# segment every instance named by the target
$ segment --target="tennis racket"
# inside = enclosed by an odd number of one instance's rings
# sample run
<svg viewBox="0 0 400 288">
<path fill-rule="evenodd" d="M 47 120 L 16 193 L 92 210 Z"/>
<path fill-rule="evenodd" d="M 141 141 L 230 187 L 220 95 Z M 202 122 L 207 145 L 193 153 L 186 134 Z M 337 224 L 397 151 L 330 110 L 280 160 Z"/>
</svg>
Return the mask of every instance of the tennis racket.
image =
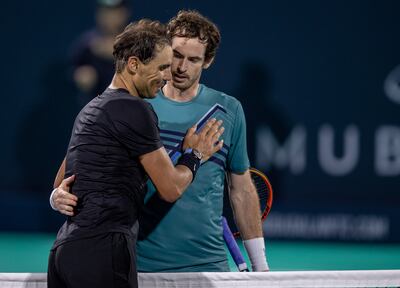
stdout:
<svg viewBox="0 0 400 288">
<path fill-rule="evenodd" d="M 259 199 L 260 203 L 261 221 L 264 222 L 268 215 L 271 209 L 273 201 L 273 191 L 272 186 L 267 176 L 263 173 L 255 168 L 250 168 L 249 170 L 251 177 L 256 189 Z M 239 237 L 239 231 L 234 235 Z"/>
<path fill-rule="evenodd" d="M 247 265 L 235 239 L 234 238 L 240 236 L 239 232 L 234 221 L 233 214 L 230 204 L 229 199 L 229 179 L 230 178 L 226 177 L 224 201 L 224 209 L 223 226 L 223 235 L 229 251 L 234 261 L 237 266 L 239 271 L 249 271 Z M 273 193 L 272 186 L 267 176 L 260 171 L 254 168 L 250 168 L 249 172 L 256 189 L 259 198 L 260 204 L 260 215 L 262 223 L 266 219 L 271 209 L 273 200 Z"/>
</svg>

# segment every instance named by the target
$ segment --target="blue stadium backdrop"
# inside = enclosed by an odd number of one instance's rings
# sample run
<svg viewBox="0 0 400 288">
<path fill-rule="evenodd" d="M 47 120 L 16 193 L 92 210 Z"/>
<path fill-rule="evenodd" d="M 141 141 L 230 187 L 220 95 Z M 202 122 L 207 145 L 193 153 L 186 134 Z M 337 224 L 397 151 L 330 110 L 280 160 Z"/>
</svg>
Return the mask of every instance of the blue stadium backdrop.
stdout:
<svg viewBox="0 0 400 288">
<path fill-rule="evenodd" d="M 203 83 L 234 96 L 242 101 L 247 116 L 249 151 L 252 164 L 269 175 L 275 188 L 275 200 L 273 209 L 264 227 L 266 236 L 271 239 L 317 239 L 357 241 L 400 242 L 400 16 L 400 2 L 385 0 L 289 1 L 208 1 L 133 1 L 133 20 L 145 17 L 166 21 L 181 8 L 197 9 L 215 21 L 222 30 L 222 43 L 214 65 L 203 74 Z M 2 103 L 0 154 L 1 163 L 0 184 L 0 231 L 56 231 L 63 218 L 49 208 L 47 201 L 57 169 L 64 156 L 73 120 L 78 108 L 75 99 L 76 91 L 70 80 L 67 59 L 68 48 L 79 33 L 93 25 L 95 1 L 8 1 L 2 5 L 0 21 L 2 39 L 1 52 Z"/>
</svg>

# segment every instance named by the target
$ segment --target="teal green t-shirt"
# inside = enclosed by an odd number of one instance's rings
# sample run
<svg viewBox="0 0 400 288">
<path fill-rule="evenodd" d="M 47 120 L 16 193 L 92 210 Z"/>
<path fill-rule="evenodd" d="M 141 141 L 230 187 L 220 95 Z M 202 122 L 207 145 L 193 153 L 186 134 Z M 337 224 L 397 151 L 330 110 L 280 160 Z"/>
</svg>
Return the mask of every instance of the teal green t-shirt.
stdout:
<svg viewBox="0 0 400 288">
<path fill-rule="evenodd" d="M 167 151 L 171 156 L 180 149 L 180 145 L 188 129 L 201 120 L 200 125 L 209 119 L 215 118 L 223 120 L 224 132 L 221 138 L 225 141 L 222 149 L 211 157 L 207 162 L 202 164 L 193 182 L 146 238 L 138 241 L 137 246 L 137 259 L 138 271 L 147 272 L 176 272 L 205 271 L 228 271 L 222 231 L 223 188 L 224 184 L 225 170 L 240 173 L 246 171 L 249 167 L 246 142 L 246 129 L 244 113 L 240 102 L 234 98 L 223 93 L 209 88 L 204 85 L 200 85 L 196 97 L 188 102 L 178 102 L 168 99 L 160 92 L 155 99 L 149 100 L 158 116 L 161 139 Z M 155 187 L 150 183 L 145 202 L 155 193 Z"/>
</svg>

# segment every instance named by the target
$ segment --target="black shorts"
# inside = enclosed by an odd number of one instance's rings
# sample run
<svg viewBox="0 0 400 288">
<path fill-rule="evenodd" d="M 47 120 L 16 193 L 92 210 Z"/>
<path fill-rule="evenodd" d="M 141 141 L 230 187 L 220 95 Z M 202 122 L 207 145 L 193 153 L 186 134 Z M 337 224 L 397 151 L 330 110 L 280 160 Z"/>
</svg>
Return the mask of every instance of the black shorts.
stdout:
<svg viewBox="0 0 400 288">
<path fill-rule="evenodd" d="M 138 288 L 135 258 L 135 245 L 134 241 L 123 233 L 108 233 L 89 238 L 76 240 L 65 243 L 50 251 L 48 267 L 48 275 L 47 279 L 49 288 L 79 288 L 83 287 L 88 288 L 99 288 L 103 287 L 112 288 L 116 287 L 127 288 Z"/>
</svg>

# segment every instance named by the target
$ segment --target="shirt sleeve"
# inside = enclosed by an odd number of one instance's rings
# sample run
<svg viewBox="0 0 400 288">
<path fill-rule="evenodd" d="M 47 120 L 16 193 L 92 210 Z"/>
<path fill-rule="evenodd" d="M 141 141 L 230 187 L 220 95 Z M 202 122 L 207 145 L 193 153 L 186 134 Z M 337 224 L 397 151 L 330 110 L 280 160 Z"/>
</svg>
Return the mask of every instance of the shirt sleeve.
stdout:
<svg viewBox="0 0 400 288">
<path fill-rule="evenodd" d="M 107 111 L 115 131 L 115 135 L 120 143 L 126 147 L 133 158 L 156 150 L 163 146 L 160 137 L 158 123 L 158 119 L 151 105 L 141 99 L 134 99 L 132 100 L 123 100 L 113 101 L 107 106 Z"/>
<path fill-rule="evenodd" d="M 229 149 L 228 157 L 227 166 L 228 171 L 239 173 L 243 173 L 248 169 L 250 165 L 247 152 L 246 122 L 244 112 L 242 107 L 239 101 L 236 110 L 232 136 L 231 145 Z"/>
</svg>

